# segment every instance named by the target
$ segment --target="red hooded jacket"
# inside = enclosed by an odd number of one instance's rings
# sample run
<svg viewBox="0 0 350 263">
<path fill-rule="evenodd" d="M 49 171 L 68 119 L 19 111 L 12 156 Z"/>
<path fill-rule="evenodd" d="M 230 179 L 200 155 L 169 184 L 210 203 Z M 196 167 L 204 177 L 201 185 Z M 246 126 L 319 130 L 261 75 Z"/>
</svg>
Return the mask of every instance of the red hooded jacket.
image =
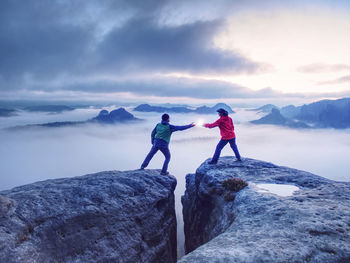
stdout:
<svg viewBox="0 0 350 263">
<path fill-rule="evenodd" d="M 226 140 L 232 139 L 235 138 L 234 127 L 232 120 L 229 116 L 221 116 L 218 120 L 213 123 L 209 124 L 209 123 L 204 124 L 204 127 L 211 128 L 217 127 L 218 126 L 220 130 L 220 133 L 222 137 L 221 139 Z"/>
</svg>

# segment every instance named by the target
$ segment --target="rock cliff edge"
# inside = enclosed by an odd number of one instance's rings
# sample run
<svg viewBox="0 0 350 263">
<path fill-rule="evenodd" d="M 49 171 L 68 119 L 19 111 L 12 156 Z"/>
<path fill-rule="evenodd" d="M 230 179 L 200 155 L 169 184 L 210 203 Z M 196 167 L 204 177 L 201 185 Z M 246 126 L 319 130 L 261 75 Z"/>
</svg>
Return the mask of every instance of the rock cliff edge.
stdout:
<svg viewBox="0 0 350 263">
<path fill-rule="evenodd" d="M 226 157 L 220 159 L 218 165 L 210 165 L 205 162 L 197 170 L 195 174 L 186 175 L 186 192 L 182 198 L 185 229 L 186 251 L 190 253 L 182 258 L 179 262 L 183 263 L 192 262 L 252 262 L 350 262 L 350 183 L 335 182 L 306 172 L 252 159 L 246 159 L 242 162 L 234 162 L 232 158 Z M 233 177 L 243 179 L 249 185 L 238 192 L 227 190 L 221 183 Z M 268 189 L 277 185 L 277 189 L 290 188 L 298 190 L 285 196 L 281 193 L 277 193 Z"/>
<path fill-rule="evenodd" d="M 19 187 L 6 191 L 0 192 L 0 248 L 1 262 L 85 262 L 176 262 L 176 221 L 174 203 L 174 190 L 176 186 L 176 179 L 171 176 L 160 176 L 158 170 L 147 170 L 143 171 L 128 171 L 122 172 L 116 171 L 104 172 L 72 178 L 49 180 Z"/>
</svg>

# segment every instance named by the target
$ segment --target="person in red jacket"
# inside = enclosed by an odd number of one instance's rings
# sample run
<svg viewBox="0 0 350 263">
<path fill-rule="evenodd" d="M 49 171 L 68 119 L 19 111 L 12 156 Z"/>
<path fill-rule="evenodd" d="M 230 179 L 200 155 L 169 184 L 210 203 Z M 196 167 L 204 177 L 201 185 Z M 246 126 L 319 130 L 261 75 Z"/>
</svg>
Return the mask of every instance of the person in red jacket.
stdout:
<svg viewBox="0 0 350 263">
<path fill-rule="evenodd" d="M 217 163 L 220 156 L 221 151 L 227 143 L 229 143 L 236 157 L 237 161 L 241 161 L 241 157 L 238 150 L 236 143 L 236 138 L 234 131 L 234 126 L 232 120 L 228 115 L 227 111 L 221 108 L 217 110 L 217 111 L 220 117 L 218 120 L 211 124 L 207 123 L 203 125 L 204 127 L 209 128 L 219 127 L 222 138 L 221 139 L 217 145 L 215 152 L 212 159 L 209 163 L 210 164 L 215 164 Z"/>
</svg>

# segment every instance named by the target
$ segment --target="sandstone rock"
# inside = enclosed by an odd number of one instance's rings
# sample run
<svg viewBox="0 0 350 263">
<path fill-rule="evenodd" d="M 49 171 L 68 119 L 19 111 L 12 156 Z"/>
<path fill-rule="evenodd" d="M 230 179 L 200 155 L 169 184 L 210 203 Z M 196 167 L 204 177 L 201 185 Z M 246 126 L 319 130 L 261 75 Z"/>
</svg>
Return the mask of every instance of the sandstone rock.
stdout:
<svg viewBox="0 0 350 263">
<path fill-rule="evenodd" d="M 14 201 L 4 196 L 0 195 L 0 217 L 4 217 L 8 216 L 11 211 L 12 213 L 15 203 L 14 205 Z"/>
<path fill-rule="evenodd" d="M 306 172 L 251 159 L 245 159 L 243 163 L 233 161 L 231 157 L 220 158 L 218 165 L 209 165 L 205 162 L 197 169 L 196 174 L 190 174 L 186 176 L 186 192 L 182 199 L 184 216 L 186 244 L 187 252 L 193 251 L 178 261 L 182 263 L 193 262 L 309 262 L 350 262 L 350 183 L 335 182 Z M 224 200 L 224 194 L 218 194 L 217 189 L 222 187 L 220 182 L 233 177 L 239 177 L 250 184 L 235 195 L 234 201 L 228 202 Z M 289 196 L 284 197 L 270 193 L 259 192 L 255 184 L 261 183 L 296 185 L 300 190 Z"/>
<path fill-rule="evenodd" d="M 160 176 L 158 170 L 146 170 L 142 171 L 128 171 L 122 172 L 116 171 L 104 172 L 72 178 L 49 180 L 19 187 L 6 191 L 1 192 L 0 201 L 0 262 L 27 262 L 146 262 L 176 262 L 176 222 L 173 193 L 176 185 L 176 179 L 171 176 Z M 13 208 L 12 213 L 9 217 L 8 212 Z"/>
</svg>

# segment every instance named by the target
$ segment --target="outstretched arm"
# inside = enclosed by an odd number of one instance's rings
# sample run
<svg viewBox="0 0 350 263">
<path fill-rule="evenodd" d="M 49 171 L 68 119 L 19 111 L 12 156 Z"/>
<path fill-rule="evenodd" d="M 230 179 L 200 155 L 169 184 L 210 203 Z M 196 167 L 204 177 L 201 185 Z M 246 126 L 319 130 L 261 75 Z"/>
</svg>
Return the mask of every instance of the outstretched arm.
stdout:
<svg viewBox="0 0 350 263">
<path fill-rule="evenodd" d="M 209 124 L 211 123 L 207 123 L 203 124 L 204 127 L 209 128 L 213 128 L 219 126 L 220 120 L 219 118 L 218 120 L 213 123 Z"/>
<path fill-rule="evenodd" d="M 190 123 L 192 124 L 181 126 L 169 125 L 172 132 L 185 130 L 191 128 L 195 126 L 195 124 L 194 123 Z"/>
</svg>

